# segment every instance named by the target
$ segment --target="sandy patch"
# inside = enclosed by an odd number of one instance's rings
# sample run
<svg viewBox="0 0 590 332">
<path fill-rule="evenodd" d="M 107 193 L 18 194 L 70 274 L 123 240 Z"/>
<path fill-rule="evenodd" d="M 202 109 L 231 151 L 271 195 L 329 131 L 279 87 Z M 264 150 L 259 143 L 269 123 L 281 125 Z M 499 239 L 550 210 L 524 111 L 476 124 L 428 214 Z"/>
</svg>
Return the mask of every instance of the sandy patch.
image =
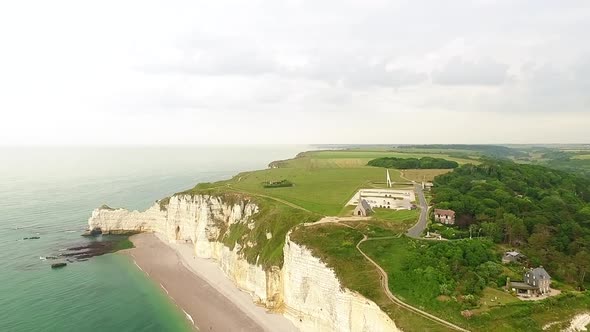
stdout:
<svg viewBox="0 0 590 332">
<path fill-rule="evenodd" d="M 241 291 L 224 275 L 215 262 L 194 257 L 191 245 L 181 245 L 164 243 L 153 234 L 144 233 L 130 237 L 136 247 L 123 252 L 131 256 L 137 266 L 155 282 L 159 284 L 162 289 L 184 313 L 187 319 L 196 327 L 202 331 L 297 331 L 294 325 L 281 315 L 267 312 L 264 308 L 256 306 L 253 302 L 249 294 Z"/>
</svg>

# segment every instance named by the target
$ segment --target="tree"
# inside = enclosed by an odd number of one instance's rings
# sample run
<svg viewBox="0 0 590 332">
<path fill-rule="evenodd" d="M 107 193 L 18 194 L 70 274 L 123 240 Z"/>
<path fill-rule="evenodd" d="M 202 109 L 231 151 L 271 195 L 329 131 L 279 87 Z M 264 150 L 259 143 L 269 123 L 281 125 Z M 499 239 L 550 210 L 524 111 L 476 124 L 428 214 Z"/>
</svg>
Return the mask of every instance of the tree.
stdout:
<svg viewBox="0 0 590 332">
<path fill-rule="evenodd" d="M 588 252 L 584 250 L 581 250 L 573 257 L 574 263 L 577 267 L 578 275 L 578 283 L 580 288 L 583 290 L 586 276 L 590 270 L 590 257 Z"/>
<path fill-rule="evenodd" d="M 481 228 L 483 232 L 484 235 L 490 237 L 495 242 L 501 242 L 503 238 L 503 235 L 501 230 L 498 224 L 493 222 L 485 222 L 481 224 Z"/>
<path fill-rule="evenodd" d="M 505 228 L 505 232 L 507 239 L 508 244 L 512 245 L 515 244 L 519 244 L 527 238 L 528 234 L 526 227 L 524 224 L 523 220 L 510 213 L 505 213 L 503 217 Z"/>
</svg>

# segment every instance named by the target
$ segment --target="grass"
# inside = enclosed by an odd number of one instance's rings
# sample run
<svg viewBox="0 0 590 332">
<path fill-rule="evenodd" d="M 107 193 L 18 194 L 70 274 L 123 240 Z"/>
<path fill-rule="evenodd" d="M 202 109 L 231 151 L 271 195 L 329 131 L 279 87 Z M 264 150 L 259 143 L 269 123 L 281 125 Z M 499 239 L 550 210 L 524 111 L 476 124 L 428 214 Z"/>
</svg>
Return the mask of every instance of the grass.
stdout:
<svg viewBox="0 0 590 332">
<path fill-rule="evenodd" d="M 420 210 L 417 209 L 413 210 L 395 210 L 389 209 L 375 208 L 373 217 L 377 219 L 387 220 L 391 221 L 404 223 L 407 222 L 411 222 L 412 224 L 416 222 L 420 214 Z"/>
<path fill-rule="evenodd" d="M 314 151 L 302 153 L 295 158 L 271 163 L 274 168 L 263 170 L 242 173 L 227 181 L 198 185 L 198 189 L 227 187 L 237 191 L 274 197 L 291 203 L 310 211 L 324 215 L 339 215 L 342 211 L 345 204 L 359 188 L 368 187 L 376 188 L 385 187 L 385 169 L 366 166 L 368 161 L 378 157 L 394 156 L 405 157 L 421 157 L 434 155 L 427 153 L 405 153 L 381 151 L 371 151 L 347 150 L 345 151 Z M 283 179 L 293 184 L 293 187 L 273 188 L 264 188 L 259 184 L 278 179 Z M 395 169 L 389 172 L 393 182 L 406 182 Z M 460 163 L 473 162 L 472 160 L 448 157 Z M 441 171 L 437 170 L 427 170 L 426 174 L 430 177 Z M 438 157 L 446 155 L 433 154 Z"/>
<path fill-rule="evenodd" d="M 369 220 L 357 220 L 340 222 L 351 227 L 361 232 L 371 238 L 399 236 L 407 231 L 412 226 L 416 223 L 419 212 L 415 210 L 410 211 L 406 210 L 394 211 L 386 209 L 376 209 L 377 213 Z"/>
<path fill-rule="evenodd" d="M 312 169 L 290 168 L 278 168 L 245 173 L 240 175 L 239 180 L 235 180 L 230 183 L 231 187 L 237 189 L 252 193 L 267 195 L 282 199 L 300 206 L 311 211 L 325 215 L 337 215 L 348 201 L 359 188 L 368 186 L 373 182 L 385 181 L 385 171 L 381 169 L 366 167 L 360 168 L 322 168 Z M 260 183 L 273 178 L 281 178 L 293 183 L 293 187 L 279 188 L 261 188 Z"/>
<path fill-rule="evenodd" d="M 220 241 L 233 250 L 238 243 L 241 247 L 240 252 L 249 263 L 256 264 L 268 269 L 273 266 L 283 267 L 283 249 L 287 232 L 297 225 L 302 223 L 318 221 L 322 215 L 302 210 L 272 199 L 268 197 L 263 197 L 237 192 L 226 185 L 219 183 L 213 184 L 201 184 L 192 189 L 178 194 L 199 195 L 197 194 L 217 196 L 221 197 L 226 204 L 231 205 L 252 201 L 259 207 L 258 212 L 252 216 L 250 220 L 242 223 L 235 223 L 228 226 L 224 220 L 219 220 L 217 224 L 220 229 L 219 236 L 215 240 Z M 271 233 L 271 239 L 267 238 L 267 233 Z M 276 190 L 281 188 L 271 189 Z"/>
<path fill-rule="evenodd" d="M 239 190 L 276 197 L 300 206 L 310 211 L 326 215 L 339 215 L 346 203 L 359 188 L 366 187 L 385 187 L 385 169 L 366 166 L 368 161 L 378 157 L 392 156 L 411 157 L 419 157 L 430 156 L 430 154 L 412 154 L 381 151 L 350 151 L 315 151 L 302 153 L 297 158 L 273 163 L 277 168 L 243 173 L 224 183 Z M 271 181 L 274 179 L 284 179 L 292 183 L 294 187 L 266 189 L 260 186 L 261 182 Z M 389 173 L 395 183 L 408 181 L 401 178 L 398 171 L 393 170 Z M 448 157 L 450 160 L 454 160 L 460 163 L 473 162 L 472 160 Z M 429 177 L 441 171 L 429 169 L 426 173 Z"/>
<path fill-rule="evenodd" d="M 491 308 L 501 306 L 509 303 L 521 301 L 516 297 L 502 290 L 497 289 L 489 287 L 486 287 L 483 291 L 482 296 L 480 300 L 480 308 L 475 312 L 480 313 L 491 310 Z"/>
<path fill-rule="evenodd" d="M 261 208 L 259 213 L 253 218 L 255 225 L 237 224 L 232 225 L 227 229 L 223 229 L 219 240 L 233 248 L 237 242 L 242 248 L 242 252 L 249 262 L 265 266 L 282 265 L 282 248 L 285 234 L 292 227 L 300 223 L 317 219 L 324 215 L 347 215 L 352 207 L 344 206 L 358 189 L 365 187 L 385 187 L 385 169 L 366 166 L 368 161 L 377 157 L 389 156 L 421 157 L 429 154 L 412 154 L 381 151 L 354 151 L 317 151 L 302 153 L 297 158 L 273 163 L 277 168 L 241 173 L 229 180 L 212 183 L 202 183 L 183 194 L 201 194 L 224 195 L 224 200 L 231 201 L 242 199 L 255 200 Z M 396 234 L 402 232 L 413 224 L 417 217 L 417 212 L 376 211 L 375 225 L 357 225 L 370 234 Z M 265 188 L 260 184 L 281 179 L 294 185 L 290 187 Z M 390 171 L 393 181 L 402 182 L 398 171 Z M 160 201 L 161 210 L 166 208 L 169 197 Z M 267 231 L 273 234 L 272 240 L 265 239 Z"/>
<path fill-rule="evenodd" d="M 434 177 L 439 176 L 437 175 L 445 174 L 451 171 L 451 169 L 409 169 L 401 171 L 403 177 L 413 181 L 420 182 L 425 181 L 429 182 L 433 181 Z"/>
<path fill-rule="evenodd" d="M 378 150 L 331 150 L 327 151 L 311 151 L 302 153 L 296 158 L 273 163 L 280 168 L 338 168 L 353 168 L 366 166 L 369 161 L 376 158 L 387 157 L 410 158 L 414 158 L 431 157 L 442 158 L 455 161 L 460 164 L 471 163 L 477 163 L 477 160 L 454 157 L 448 154 L 433 153 L 428 151 L 422 151 L 410 153 Z"/>
<path fill-rule="evenodd" d="M 312 222 L 317 220 L 322 216 L 310 213 L 282 204 L 278 203 L 267 198 L 257 198 L 254 199 L 260 208 L 259 212 L 252 217 L 253 225 L 250 229 L 247 224 L 240 223 L 231 225 L 227 234 L 220 240 L 232 249 L 237 242 L 242 246 L 241 250 L 248 262 L 261 265 L 264 267 L 277 266 L 282 267 L 283 263 L 283 249 L 286 235 L 289 230 L 296 225 L 307 222 Z M 273 234 L 271 238 L 267 240 L 267 233 Z"/>
<path fill-rule="evenodd" d="M 580 155 L 576 155 L 571 158 L 573 159 L 586 160 L 590 160 L 590 154 L 578 154 Z"/>
</svg>

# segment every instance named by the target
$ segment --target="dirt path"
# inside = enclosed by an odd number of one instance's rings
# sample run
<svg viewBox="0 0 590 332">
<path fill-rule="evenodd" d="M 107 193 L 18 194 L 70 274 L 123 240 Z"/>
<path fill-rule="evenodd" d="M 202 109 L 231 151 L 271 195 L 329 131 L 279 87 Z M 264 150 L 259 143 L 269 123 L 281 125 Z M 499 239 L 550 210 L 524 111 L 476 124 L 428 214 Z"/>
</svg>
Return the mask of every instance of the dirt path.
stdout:
<svg viewBox="0 0 590 332">
<path fill-rule="evenodd" d="M 313 212 L 298 205 L 287 201 L 282 199 L 267 195 L 249 192 L 231 187 L 231 184 L 227 186 L 232 189 L 235 192 L 253 196 L 256 196 L 271 199 L 291 207 L 311 213 L 313 213 Z"/>
<path fill-rule="evenodd" d="M 388 281 L 388 276 L 384 269 L 360 249 L 360 246 L 363 242 L 373 240 L 382 240 L 398 238 L 400 236 L 392 236 L 373 238 L 369 238 L 363 234 L 363 239 L 357 243 L 356 248 L 361 254 L 367 260 L 376 267 L 381 277 L 381 286 L 387 297 L 393 302 L 398 305 L 423 317 L 438 323 L 455 330 L 465 332 L 470 332 L 468 330 L 428 313 L 402 301 L 402 300 L 397 297 L 390 291 Z M 312 223 L 303 224 L 304 227 L 312 226 L 322 224 L 334 224 L 355 229 L 355 228 L 349 225 L 341 223 L 343 221 L 351 221 L 366 220 L 371 219 L 366 217 L 325 217 L 320 220 Z"/>
<path fill-rule="evenodd" d="M 363 239 L 357 243 L 356 247 L 359 252 L 370 262 L 377 268 L 381 277 L 381 285 L 388 298 L 393 302 L 413 312 L 426 318 L 446 326 L 455 330 L 467 332 L 469 331 L 467 330 L 447 321 L 446 321 L 408 304 L 404 302 L 391 293 L 388 282 L 388 274 L 373 260 L 360 249 L 360 245 L 367 240 L 371 240 L 365 234 Z M 385 239 L 384 237 L 379 239 Z"/>
</svg>

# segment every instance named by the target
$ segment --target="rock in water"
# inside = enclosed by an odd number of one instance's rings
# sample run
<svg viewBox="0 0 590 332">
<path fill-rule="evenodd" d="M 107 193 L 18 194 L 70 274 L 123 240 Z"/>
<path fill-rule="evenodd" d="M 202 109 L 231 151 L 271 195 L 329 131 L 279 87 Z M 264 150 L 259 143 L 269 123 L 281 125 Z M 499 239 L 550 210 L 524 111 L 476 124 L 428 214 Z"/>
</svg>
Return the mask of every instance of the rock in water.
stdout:
<svg viewBox="0 0 590 332">
<path fill-rule="evenodd" d="M 68 263 L 61 262 L 59 263 L 50 264 L 52 269 L 65 267 L 67 264 Z"/>
<path fill-rule="evenodd" d="M 85 232 L 82 236 L 91 237 L 96 237 L 100 235 L 102 235 L 103 232 L 102 232 L 101 228 L 97 227 L 95 228 L 94 228 Z"/>
</svg>

